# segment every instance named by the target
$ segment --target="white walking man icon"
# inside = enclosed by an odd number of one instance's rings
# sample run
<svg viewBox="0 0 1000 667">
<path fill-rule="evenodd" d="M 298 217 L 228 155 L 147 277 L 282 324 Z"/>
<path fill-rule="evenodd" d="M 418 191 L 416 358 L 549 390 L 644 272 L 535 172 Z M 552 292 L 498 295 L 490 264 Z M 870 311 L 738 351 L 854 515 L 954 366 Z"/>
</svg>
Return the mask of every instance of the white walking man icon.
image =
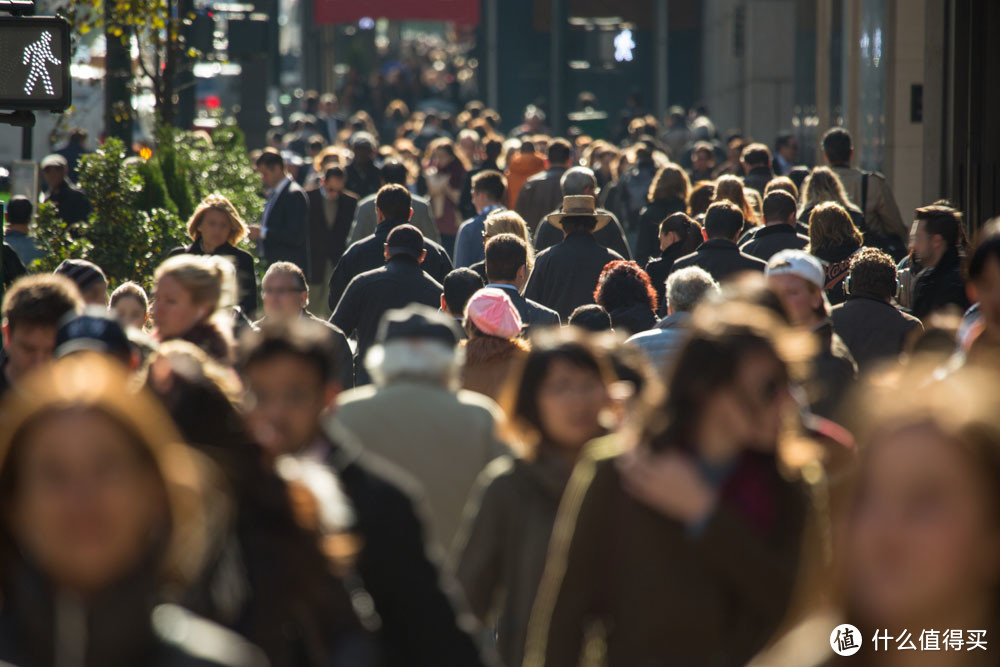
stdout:
<svg viewBox="0 0 1000 667">
<path fill-rule="evenodd" d="M 51 95 L 55 94 L 54 88 L 47 67 L 48 62 L 59 66 L 62 62 L 55 57 L 51 49 L 52 36 L 50 31 L 46 30 L 41 35 L 39 39 L 25 47 L 22 60 L 23 65 L 30 65 L 30 70 L 24 88 L 25 94 L 29 95 L 33 93 L 36 84 L 40 78 L 46 94 Z"/>
</svg>

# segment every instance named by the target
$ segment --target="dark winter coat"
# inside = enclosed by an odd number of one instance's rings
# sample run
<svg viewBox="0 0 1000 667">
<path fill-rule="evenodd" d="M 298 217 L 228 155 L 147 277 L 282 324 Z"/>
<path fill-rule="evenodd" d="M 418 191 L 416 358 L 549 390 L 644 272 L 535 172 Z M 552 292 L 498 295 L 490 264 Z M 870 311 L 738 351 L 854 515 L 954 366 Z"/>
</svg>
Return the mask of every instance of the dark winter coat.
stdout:
<svg viewBox="0 0 1000 667">
<path fill-rule="evenodd" d="M 923 328 L 919 320 L 911 315 L 904 313 L 893 304 L 883 299 L 861 293 L 848 295 L 846 301 L 832 308 L 832 319 L 835 332 L 845 342 L 861 372 L 878 362 L 896 359 L 902 351 L 907 337 L 913 330 Z"/>
<path fill-rule="evenodd" d="M 667 308 L 665 290 L 665 283 L 673 269 L 676 260 L 683 256 L 680 243 L 675 243 L 659 253 L 659 257 L 648 262 L 645 269 L 658 296 L 658 313 L 662 316 L 666 315 Z"/>
<path fill-rule="evenodd" d="M 593 233 L 594 237 L 601 245 L 620 254 L 623 258 L 631 259 L 632 255 L 623 229 L 617 217 L 611 212 L 604 209 L 598 208 L 596 213 L 611 215 L 611 222 Z M 548 214 L 543 219 L 534 233 L 534 244 L 536 252 L 540 252 L 561 242 L 565 237 L 563 231 L 557 228 L 548 221 Z M 548 213 L 559 213 L 559 208 Z"/>
<path fill-rule="evenodd" d="M 630 336 L 654 328 L 657 323 L 656 314 L 650 309 L 648 304 L 638 303 L 615 308 L 609 311 L 614 331 Z"/>
<path fill-rule="evenodd" d="M 950 305 L 957 306 L 963 313 L 970 305 L 960 269 L 960 258 L 957 250 L 952 248 L 943 255 L 936 266 L 927 269 L 918 276 L 913 290 L 912 305 L 912 314 L 922 320 L 935 311 Z"/>
<path fill-rule="evenodd" d="M 299 266 L 308 277 L 309 273 L 309 227 L 308 216 L 309 202 L 305 191 L 296 182 L 291 181 L 284 188 L 275 200 L 270 209 L 261 220 L 267 234 L 258 241 L 259 253 L 269 265 L 279 261 L 289 261 Z"/>
<path fill-rule="evenodd" d="M 757 258 L 741 252 L 736 243 L 723 239 L 710 239 L 699 246 L 698 250 L 693 253 L 674 261 L 673 270 L 684 268 L 690 266 L 697 266 L 708 272 L 716 281 L 721 282 L 731 275 L 744 271 L 763 272 L 766 268 L 766 263 Z"/>
<path fill-rule="evenodd" d="M 796 227 L 782 223 L 778 223 L 760 227 L 756 227 L 740 247 L 742 252 L 766 262 L 779 251 L 787 249 L 803 250 L 809 243 L 808 237 L 798 233 Z"/>
<path fill-rule="evenodd" d="M 576 232 L 567 236 L 564 241 L 544 251 L 537 256 L 535 265 L 524 291 L 524 296 L 556 311 L 563 321 L 567 321 L 573 310 L 579 306 L 593 303 L 593 294 L 604 266 L 609 262 L 624 259 L 621 255 L 603 246 L 589 232 Z"/>
<path fill-rule="evenodd" d="M 349 192 L 341 192 L 337 200 L 337 207 L 334 221 L 328 221 L 325 216 L 324 193 L 319 189 L 307 191 L 309 202 L 309 235 L 310 269 L 307 280 L 312 284 L 321 283 L 326 280 L 329 266 L 335 266 L 347 247 L 347 238 L 351 228 L 358 198 Z"/>
<path fill-rule="evenodd" d="M 553 310 L 526 298 L 518 292 L 514 286 L 488 282 L 487 286 L 503 289 L 518 311 L 522 321 L 523 327 L 522 331 L 525 335 L 534 327 L 560 326 L 561 322 L 559 314 Z"/>
<path fill-rule="evenodd" d="M 567 168 L 566 166 L 553 166 L 543 172 L 534 175 L 527 180 L 521 189 L 513 208 L 526 221 L 529 231 L 533 234 L 545 216 L 551 211 L 560 207 L 563 198 L 560 181 Z"/>
<path fill-rule="evenodd" d="M 328 301 L 331 311 L 335 310 L 348 285 L 353 279 L 361 274 L 385 266 L 385 243 L 390 232 L 398 226 L 410 223 L 402 220 L 391 221 L 387 220 L 377 225 L 375 233 L 350 246 L 338 263 L 330 279 Z M 425 238 L 424 245 L 427 255 L 422 265 L 423 270 L 429 274 L 435 281 L 441 283 L 453 267 L 451 261 L 443 248 L 437 243 Z"/>
<path fill-rule="evenodd" d="M 811 410 L 816 414 L 825 418 L 835 420 L 841 403 L 857 376 L 857 365 L 847 345 L 834 331 L 832 322 L 828 320 L 814 331 L 819 346 L 813 367 L 813 374 L 807 385 Z"/>
</svg>

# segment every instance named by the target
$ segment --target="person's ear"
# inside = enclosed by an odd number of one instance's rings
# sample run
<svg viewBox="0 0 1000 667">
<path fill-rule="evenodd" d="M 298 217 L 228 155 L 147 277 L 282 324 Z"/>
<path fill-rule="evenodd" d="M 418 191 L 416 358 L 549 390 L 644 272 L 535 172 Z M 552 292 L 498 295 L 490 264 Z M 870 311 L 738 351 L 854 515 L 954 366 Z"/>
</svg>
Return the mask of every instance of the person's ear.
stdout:
<svg viewBox="0 0 1000 667">
<path fill-rule="evenodd" d="M 412 206 L 409 210 L 409 214 L 408 214 L 407 218 L 408 222 L 412 217 L 413 215 L 413 211 Z"/>
<path fill-rule="evenodd" d="M 323 410 L 325 414 L 332 415 L 336 410 L 337 399 L 342 390 L 342 385 L 338 382 L 331 382 L 326 384 L 324 389 L 323 404 Z"/>
<path fill-rule="evenodd" d="M 522 265 L 518 269 L 515 276 L 515 281 L 519 283 L 525 282 L 527 277 L 527 269 L 526 265 Z"/>
<path fill-rule="evenodd" d="M 419 257 L 418 262 L 422 264 L 424 261 L 427 255 L 427 253 L 426 249 L 421 252 L 421 253 Z"/>
<path fill-rule="evenodd" d="M 446 300 L 444 295 L 442 294 L 440 297 L 440 308 L 442 312 L 448 313 L 449 311 Z"/>
<path fill-rule="evenodd" d="M 978 303 L 979 299 L 978 295 L 978 291 L 974 283 L 970 281 L 965 286 L 967 298 L 968 298 L 970 303 Z M 6 344 L 6 337 L 4 343 Z"/>
<path fill-rule="evenodd" d="M 2 325 L 2 335 L 3 345 L 5 349 L 10 347 L 10 330 L 8 322 L 5 319 Z"/>
<path fill-rule="evenodd" d="M 387 245 L 384 250 L 384 257 L 385 261 L 389 260 L 391 256 Z"/>
</svg>

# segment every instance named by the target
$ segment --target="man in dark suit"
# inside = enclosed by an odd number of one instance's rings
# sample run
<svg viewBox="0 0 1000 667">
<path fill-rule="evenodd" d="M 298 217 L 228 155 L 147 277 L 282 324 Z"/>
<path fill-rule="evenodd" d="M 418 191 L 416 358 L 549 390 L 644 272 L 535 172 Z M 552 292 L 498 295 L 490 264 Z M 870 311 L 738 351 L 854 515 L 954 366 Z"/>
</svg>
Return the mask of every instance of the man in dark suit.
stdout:
<svg viewBox="0 0 1000 667">
<path fill-rule="evenodd" d="M 309 273 L 309 247 L 308 198 L 303 189 L 288 176 L 284 160 L 279 152 L 273 149 L 265 149 L 257 159 L 256 166 L 264 186 L 270 193 L 259 226 L 250 226 L 250 238 L 258 242 L 258 252 L 268 265 L 278 261 L 290 261 L 299 266 L 305 273 Z"/>
<path fill-rule="evenodd" d="M 519 192 L 514 209 L 525 221 L 533 235 L 541 221 L 549 212 L 558 207 L 563 198 L 560 181 L 562 176 L 570 166 L 572 155 L 572 148 L 567 140 L 559 138 L 550 143 L 547 151 L 548 167 L 545 171 L 529 178 Z"/>
<path fill-rule="evenodd" d="M 524 290 L 524 296 L 559 313 L 561 318 L 567 319 L 578 306 L 594 303 L 593 295 L 600 275 L 607 262 L 624 259 L 621 255 L 601 245 L 594 237 L 594 232 L 610 223 L 610 215 L 597 212 L 594 197 L 585 195 L 564 197 L 561 213 L 551 214 L 548 219 L 551 223 L 564 232 L 565 238 L 562 242 L 542 252 L 537 258 L 535 265 Z"/>
<path fill-rule="evenodd" d="M 389 234 L 383 250 L 385 265 L 357 276 L 351 281 L 335 309 L 330 321 L 348 335 L 356 334 L 355 376 L 357 385 L 367 384 L 369 380 L 364 364 L 365 355 L 375 341 L 379 323 L 387 310 L 402 308 L 412 303 L 418 303 L 437 309 L 440 305 L 443 286 L 421 269 L 427 254 L 422 234 L 413 226 L 404 224 L 393 229 Z"/>
<path fill-rule="evenodd" d="M 327 291 L 334 268 L 347 247 L 347 237 L 351 227 L 358 200 L 356 196 L 344 190 L 346 175 L 342 167 L 332 166 L 325 171 L 319 188 L 307 192 L 309 200 L 309 232 L 310 272 L 308 278 L 314 302 L 323 316 L 330 316 L 327 307 Z"/>
<path fill-rule="evenodd" d="M 673 266 L 673 270 L 695 265 L 708 272 L 717 282 L 721 282 L 730 275 L 746 271 L 763 272 L 767 266 L 764 261 L 741 252 L 736 243 L 743 225 L 743 215 L 739 208 L 726 201 L 720 201 L 711 205 L 705 215 L 704 227 L 708 238 L 695 252 L 677 259 Z"/>
<path fill-rule="evenodd" d="M 796 203 L 794 198 L 786 192 L 774 190 L 765 197 L 763 203 L 764 226 L 754 228 L 747 236 L 740 248 L 743 253 L 756 257 L 766 262 L 777 252 L 787 249 L 804 249 L 809 243 L 808 237 L 796 232 Z"/>
<path fill-rule="evenodd" d="M 380 189 L 376 198 L 376 212 L 378 223 L 373 234 L 350 246 L 338 262 L 330 279 L 328 301 L 331 311 L 335 310 L 349 283 L 359 274 L 379 268 L 385 264 L 384 251 L 389 234 L 397 227 L 408 224 L 413 212 L 411 195 L 403 185 L 389 184 Z M 439 284 L 453 268 L 446 252 L 439 244 L 422 237 L 427 255 L 422 268 Z"/>
<path fill-rule="evenodd" d="M 527 264 L 527 246 L 523 240 L 513 234 L 500 234 L 489 239 L 486 245 L 486 269 L 488 280 L 488 286 L 503 289 L 513 303 L 519 314 L 524 325 L 525 333 L 532 327 L 559 326 L 561 322 L 559 314 L 553 310 L 526 298 L 520 293 L 527 281 L 528 271 Z"/>
</svg>

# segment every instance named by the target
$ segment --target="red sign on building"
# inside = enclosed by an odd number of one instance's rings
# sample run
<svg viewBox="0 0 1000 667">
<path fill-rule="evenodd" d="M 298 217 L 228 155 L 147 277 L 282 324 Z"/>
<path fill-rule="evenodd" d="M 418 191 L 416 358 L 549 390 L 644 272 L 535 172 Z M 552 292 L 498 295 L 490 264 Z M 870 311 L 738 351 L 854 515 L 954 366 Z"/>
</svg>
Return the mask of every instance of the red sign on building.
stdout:
<svg viewBox="0 0 1000 667">
<path fill-rule="evenodd" d="M 447 21 L 463 25 L 478 25 L 480 18 L 480 0 L 364 0 L 315 0 L 315 9 L 314 16 L 316 24 L 353 23 L 368 16 L 373 19 Z"/>
</svg>

